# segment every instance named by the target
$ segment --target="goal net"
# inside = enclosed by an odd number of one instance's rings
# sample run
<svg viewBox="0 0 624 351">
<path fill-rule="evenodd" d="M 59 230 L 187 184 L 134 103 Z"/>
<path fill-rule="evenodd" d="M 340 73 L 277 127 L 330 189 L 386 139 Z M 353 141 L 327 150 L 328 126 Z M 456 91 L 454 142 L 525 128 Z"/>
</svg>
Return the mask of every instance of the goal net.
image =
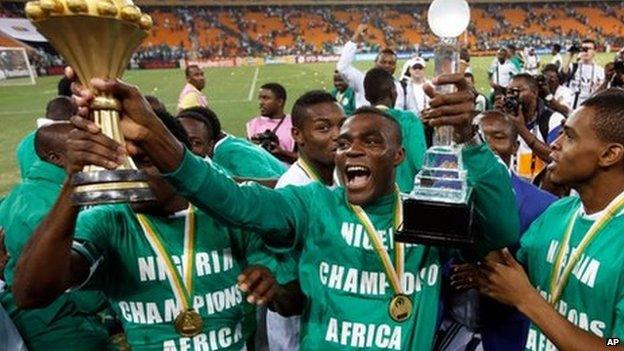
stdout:
<svg viewBox="0 0 624 351">
<path fill-rule="evenodd" d="M 11 85 L 35 85 L 35 72 L 29 61 L 26 50 L 23 48 L 16 48 L 0 47 L 0 86 Z"/>
</svg>

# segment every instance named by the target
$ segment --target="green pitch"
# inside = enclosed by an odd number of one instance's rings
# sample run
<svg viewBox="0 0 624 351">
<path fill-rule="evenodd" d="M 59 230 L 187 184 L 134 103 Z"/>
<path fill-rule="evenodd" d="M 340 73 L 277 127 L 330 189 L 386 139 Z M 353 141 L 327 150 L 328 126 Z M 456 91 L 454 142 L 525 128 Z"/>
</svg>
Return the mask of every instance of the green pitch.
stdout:
<svg viewBox="0 0 624 351">
<path fill-rule="evenodd" d="M 332 74 L 335 63 L 321 64 L 277 65 L 257 67 L 213 68 L 205 70 L 207 81 L 205 92 L 211 106 L 219 116 L 224 130 L 240 136 L 244 135 L 244 126 L 247 120 L 258 114 L 257 91 L 262 84 L 270 82 L 279 82 L 286 87 L 288 94 L 288 111 L 297 97 L 306 91 L 314 89 L 332 89 Z M 23 136 L 35 128 L 35 120 L 43 116 L 46 102 L 56 95 L 56 87 L 59 77 L 45 77 L 37 79 L 37 85 L 29 86 L 0 86 L 0 151 L 0 196 L 6 193 L 19 179 L 15 158 L 15 148 Z M 143 93 L 155 95 L 165 103 L 171 112 L 175 112 L 178 93 L 184 84 L 184 74 L 182 70 L 164 70 L 129 71 L 125 74 L 124 79 L 139 86 Z M 471 63 L 477 82 L 478 89 L 482 92 L 488 91 L 486 70 L 492 61 L 491 57 L 472 59 Z M 372 67 L 372 62 L 358 62 L 357 66 L 364 70 Z M 613 56 L 604 54 L 599 57 L 601 65 L 609 61 Z M 433 70 L 432 61 L 427 68 L 430 77 Z M 542 63 L 550 58 L 544 57 Z M 402 66 L 403 62 L 399 62 L 398 67 Z"/>
</svg>

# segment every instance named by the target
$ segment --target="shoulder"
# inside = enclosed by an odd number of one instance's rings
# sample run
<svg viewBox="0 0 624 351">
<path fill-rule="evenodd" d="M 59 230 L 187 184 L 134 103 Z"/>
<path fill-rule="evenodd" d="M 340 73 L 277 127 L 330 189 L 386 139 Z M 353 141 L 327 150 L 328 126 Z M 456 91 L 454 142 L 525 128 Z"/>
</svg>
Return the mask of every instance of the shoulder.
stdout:
<svg viewBox="0 0 624 351">
<path fill-rule="evenodd" d="M 571 212 L 572 212 L 577 210 L 581 199 L 576 196 L 569 196 L 560 199 L 554 202 L 547 208 L 542 217 L 545 218 L 557 218 L 557 222 L 567 217 L 565 216 Z"/>
</svg>

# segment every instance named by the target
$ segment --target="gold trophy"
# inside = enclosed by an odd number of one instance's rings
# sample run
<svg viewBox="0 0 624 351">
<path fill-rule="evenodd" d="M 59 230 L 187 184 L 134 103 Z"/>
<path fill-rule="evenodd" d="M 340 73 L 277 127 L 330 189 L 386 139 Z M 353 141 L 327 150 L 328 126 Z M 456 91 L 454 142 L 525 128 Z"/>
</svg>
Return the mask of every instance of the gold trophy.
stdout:
<svg viewBox="0 0 624 351">
<path fill-rule="evenodd" d="M 43 0 L 27 2 L 25 12 L 33 24 L 75 71 L 81 83 L 95 91 L 95 97 L 91 105 L 91 119 L 100 126 L 105 135 L 124 146 L 124 138 L 119 126 L 121 106 L 119 101 L 112 96 L 98 93 L 90 84 L 92 78 L 108 79 L 121 77 L 135 50 L 146 37 L 153 24 L 151 17 L 144 13 L 129 0 Z M 115 170 L 108 170 L 93 165 L 87 166 L 71 180 L 75 188 L 73 199 L 79 205 L 125 202 L 139 202 L 153 199 L 153 195 L 147 184 L 147 177 L 145 173 L 137 169 L 131 158 L 127 157 L 125 162 Z"/>
</svg>

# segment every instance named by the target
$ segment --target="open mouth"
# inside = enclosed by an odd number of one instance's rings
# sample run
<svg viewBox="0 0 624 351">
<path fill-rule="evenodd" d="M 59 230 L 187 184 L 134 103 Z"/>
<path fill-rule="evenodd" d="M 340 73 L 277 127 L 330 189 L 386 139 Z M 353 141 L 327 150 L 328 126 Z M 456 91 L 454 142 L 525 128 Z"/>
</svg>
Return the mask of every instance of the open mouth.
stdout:
<svg viewBox="0 0 624 351">
<path fill-rule="evenodd" d="M 346 182 L 347 182 L 346 186 L 351 189 L 359 189 L 365 187 L 369 182 L 371 178 L 371 172 L 368 167 L 357 165 L 352 166 L 347 166 L 345 171 L 346 175 Z"/>
</svg>

